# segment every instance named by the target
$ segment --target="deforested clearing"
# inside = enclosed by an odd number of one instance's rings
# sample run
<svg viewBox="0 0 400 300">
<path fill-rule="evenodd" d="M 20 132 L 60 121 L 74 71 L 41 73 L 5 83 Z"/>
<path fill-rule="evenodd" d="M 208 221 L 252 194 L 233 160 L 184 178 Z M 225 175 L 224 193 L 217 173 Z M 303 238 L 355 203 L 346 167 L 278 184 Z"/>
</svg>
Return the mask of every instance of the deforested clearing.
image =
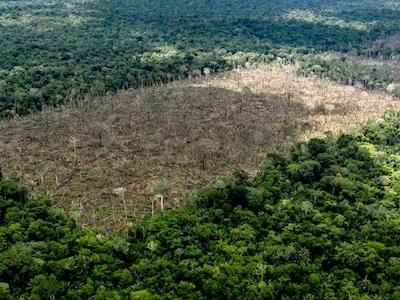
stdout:
<svg viewBox="0 0 400 300">
<path fill-rule="evenodd" d="M 234 70 L 220 75 L 174 82 L 169 84 L 124 91 L 100 97 L 91 97 L 77 104 L 55 109 L 49 109 L 24 117 L 0 121 L 0 166 L 4 173 L 11 177 L 17 177 L 36 194 L 47 193 L 54 195 L 55 205 L 69 213 L 83 225 L 93 225 L 108 233 L 129 226 L 129 216 L 141 217 L 161 208 L 161 200 L 165 208 L 178 207 L 183 204 L 189 193 L 220 176 L 226 176 L 236 169 L 243 169 L 251 173 L 257 170 L 267 152 L 287 152 L 294 142 L 346 130 L 359 123 L 379 118 L 386 110 L 399 108 L 399 104 L 390 95 L 379 92 L 366 92 L 361 89 L 342 85 L 316 77 L 303 77 L 296 75 L 295 66 L 275 64 Z"/>
</svg>

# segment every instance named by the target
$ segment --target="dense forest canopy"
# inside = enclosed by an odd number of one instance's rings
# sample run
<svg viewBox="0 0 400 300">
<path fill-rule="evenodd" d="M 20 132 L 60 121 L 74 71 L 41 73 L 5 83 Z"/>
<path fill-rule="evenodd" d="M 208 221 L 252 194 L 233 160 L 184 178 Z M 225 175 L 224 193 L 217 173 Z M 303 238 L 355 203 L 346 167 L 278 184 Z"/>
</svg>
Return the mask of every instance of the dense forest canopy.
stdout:
<svg viewBox="0 0 400 300">
<path fill-rule="evenodd" d="M 0 114 L 5 117 L 40 109 L 45 105 L 53 106 L 90 94 L 102 94 L 108 91 L 172 80 L 178 77 L 197 76 L 208 69 L 214 72 L 229 69 L 250 61 L 267 62 L 280 57 L 290 61 L 314 59 L 302 55 L 324 51 L 335 51 L 386 58 L 399 56 L 400 48 L 395 34 L 399 32 L 400 22 L 400 7 L 396 1 L 377 1 L 361 0 L 357 1 L 263 0 L 226 0 L 222 1 L 204 0 L 185 1 L 181 0 L 162 1 L 122 0 L 111 1 L 105 0 L 73 1 L 49 0 L 13 1 L 5 0 L 0 5 L 0 46 L 2 50 L 0 62 Z M 396 78 L 385 82 L 385 85 L 396 82 Z M 380 47 L 375 47 L 380 40 Z"/>
<path fill-rule="evenodd" d="M 145 191 L 147 174 L 153 179 L 163 163 L 180 164 L 173 154 L 190 162 L 180 167 L 208 173 L 206 165 L 217 151 L 228 152 L 227 143 L 218 145 L 204 129 L 211 123 L 218 125 L 216 131 L 223 139 L 231 139 L 230 133 L 239 132 L 236 143 L 248 147 L 263 147 L 273 143 L 268 134 L 289 146 L 299 131 L 306 132 L 322 124 L 347 125 L 345 115 L 359 113 L 364 120 L 393 105 L 393 96 L 400 96 L 400 3 L 394 0 L 46 0 L 2 0 L 0 5 L 0 124 L 6 139 L 2 140 L 0 157 L 18 157 L 14 170 L 24 174 L 22 163 L 32 165 L 31 184 L 42 185 L 49 177 L 59 187 L 68 186 L 72 203 L 82 192 L 71 184 L 71 178 L 87 179 L 105 190 L 98 194 L 87 190 L 96 207 L 100 207 L 100 195 L 114 206 L 110 191 L 123 207 L 124 228 L 113 236 L 79 223 L 82 218 L 57 210 L 50 195 L 33 195 L 24 187 L 0 173 L 0 300 L 161 299 L 400 299 L 400 112 L 392 111 L 351 133 L 342 133 L 295 144 L 289 153 L 267 155 L 258 173 L 251 176 L 240 170 L 194 193 L 170 209 L 164 207 L 164 195 L 169 187 L 166 178 L 152 183 L 151 216 L 138 217 L 134 206 L 132 216 L 126 206 L 126 186 Z M 203 80 L 184 81 L 185 89 L 145 86 L 224 71 L 243 66 L 247 67 L 214 77 L 215 82 Z M 6 119 L 77 101 L 80 105 L 42 112 L 25 118 Z M 147 163 L 151 152 L 163 154 L 154 161 L 157 166 L 128 165 L 127 161 Z M 231 147 L 232 161 L 239 161 L 248 149 Z M 121 93 L 119 102 L 107 93 L 130 87 L 144 87 Z M 265 73 L 251 65 L 273 62 Z M 47 167 L 61 162 L 62 176 Z M 180 148 L 195 156 L 194 165 Z M 312 85 L 310 79 L 301 75 L 318 75 Z M 247 82 L 257 83 L 259 87 L 251 89 Z M 160 201 L 160 209 L 154 206 L 154 198 Z M 370 94 L 362 89 L 379 89 Z M 333 83 L 329 79 L 358 88 Z"/>
<path fill-rule="evenodd" d="M 399 199 L 400 195 L 399 174 L 400 114 L 388 113 L 385 118 L 370 124 L 352 135 L 344 134 L 336 138 L 314 139 L 294 147 L 289 158 L 269 154 L 258 175 L 253 178 L 238 170 L 231 179 L 221 180 L 196 194 L 187 208 L 166 211 L 154 217 L 133 223 L 129 230 L 119 236 L 105 237 L 78 227 L 73 220 L 53 210 L 47 199 L 32 199 L 24 189 L 7 179 L 0 178 L 0 299 L 350 299 L 398 299 L 400 295 Z"/>
</svg>

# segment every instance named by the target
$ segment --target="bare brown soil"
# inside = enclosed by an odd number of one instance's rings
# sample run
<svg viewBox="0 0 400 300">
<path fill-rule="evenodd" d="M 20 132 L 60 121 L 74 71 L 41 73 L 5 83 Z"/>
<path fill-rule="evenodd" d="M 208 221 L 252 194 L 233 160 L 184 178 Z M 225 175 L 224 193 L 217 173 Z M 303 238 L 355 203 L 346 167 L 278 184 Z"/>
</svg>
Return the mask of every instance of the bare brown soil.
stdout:
<svg viewBox="0 0 400 300">
<path fill-rule="evenodd" d="M 178 207 L 188 194 L 221 176 L 229 175 L 234 169 L 241 168 L 251 173 L 257 171 L 267 152 L 286 152 L 295 141 L 323 135 L 328 131 L 335 133 L 367 120 L 378 118 L 388 109 L 398 108 L 399 104 L 386 94 L 377 92 L 368 93 L 357 88 L 339 85 L 323 79 L 297 76 L 294 67 L 273 65 L 234 71 L 214 77 L 177 82 L 167 85 L 120 92 L 114 95 L 89 99 L 73 106 L 50 110 L 0 123 L 0 166 L 6 175 L 19 178 L 37 194 L 46 193 L 54 196 L 55 206 L 68 212 L 84 225 L 96 226 L 106 233 L 111 232 L 129 225 L 129 216 L 140 217 L 151 213 L 152 202 L 157 210 L 161 205 L 153 200 L 156 193 L 165 195 L 165 207 Z"/>
</svg>

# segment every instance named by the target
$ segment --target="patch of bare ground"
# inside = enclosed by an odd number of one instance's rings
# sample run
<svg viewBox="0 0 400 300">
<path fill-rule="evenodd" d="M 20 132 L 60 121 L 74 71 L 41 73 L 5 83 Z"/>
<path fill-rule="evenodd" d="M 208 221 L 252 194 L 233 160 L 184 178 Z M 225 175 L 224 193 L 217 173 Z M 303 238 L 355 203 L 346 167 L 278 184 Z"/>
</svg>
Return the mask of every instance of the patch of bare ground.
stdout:
<svg viewBox="0 0 400 300">
<path fill-rule="evenodd" d="M 352 125 L 381 116 L 386 110 L 400 107 L 388 94 L 374 92 L 368 93 L 357 88 L 344 86 L 318 78 L 297 76 L 294 67 L 273 65 L 234 71 L 214 77 L 177 82 L 167 85 L 124 91 L 108 96 L 88 99 L 73 107 L 64 107 L 2 122 L 0 128 L 0 165 L 6 175 L 19 178 L 37 194 L 48 193 L 54 196 L 56 206 L 68 212 L 82 224 L 99 227 L 105 234 L 129 225 L 129 217 L 141 217 L 160 207 L 160 197 L 165 207 L 178 207 L 189 193 L 221 176 L 229 175 L 237 167 L 253 172 L 259 168 L 266 153 L 271 152 L 286 152 L 295 141 L 323 135 L 326 131 L 336 132 L 347 129 Z"/>
</svg>

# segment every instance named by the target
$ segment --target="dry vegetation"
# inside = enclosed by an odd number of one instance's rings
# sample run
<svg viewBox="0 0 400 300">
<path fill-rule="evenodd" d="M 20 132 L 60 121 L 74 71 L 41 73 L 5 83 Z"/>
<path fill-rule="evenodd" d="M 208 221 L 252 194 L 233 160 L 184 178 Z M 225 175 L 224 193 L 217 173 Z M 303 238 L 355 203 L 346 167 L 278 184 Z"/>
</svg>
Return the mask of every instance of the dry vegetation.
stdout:
<svg viewBox="0 0 400 300">
<path fill-rule="evenodd" d="M 369 68 L 373 70 L 374 75 L 379 78 L 383 78 L 388 77 L 392 78 L 396 84 L 400 83 L 400 63 L 398 58 L 393 58 L 383 59 L 379 57 L 355 56 L 357 55 L 339 53 L 337 52 L 326 52 L 315 56 L 324 60 L 329 61 L 335 59 L 346 58 L 346 62 L 342 64 L 346 69 L 351 71 L 356 72 L 361 69 L 365 69 Z"/>
<path fill-rule="evenodd" d="M 161 198 L 166 207 L 175 207 L 188 193 L 220 176 L 226 175 L 236 168 L 242 168 L 250 172 L 257 170 L 266 152 L 287 151 L 294 141 L 322 135 L 328 131 L 336 132 L 347 128 L 352 124 L 379 117 L 383 112 L 399 105 L 389 96 L 382 93 L 370 93 L 351 87 L 339 85 L 326 80 L 311 77 L 305 78 L 297 76 L 294 67 L 273 65 L 233 71 L 213 78 L 177 82 L 162 86 L 123 91 L 116 94 L 83 101 L 76 106 L 46 111 L 26 117 L 5 121 L 0 124 L 0 166 L 6 175 L 18 177 L 36 193 L 47 192 L 55 196 L 56 206 L 69 212 L 83 224 L 98 226 L 106 233 L 128 225 L 127 216 L 140 216 L 151 213 L 152 207 L 159 210 Z"/>
<path fill-rule="evenodd" d="M 394 34 L 382 39 L 378 39 L 374 44 L 371 50 L 376 50 L 384 48 L 388 48 L 392 50 L 396 50 L 400 49 L 400 33 L 395 33 L 397 34 Z"/>
</svg>

